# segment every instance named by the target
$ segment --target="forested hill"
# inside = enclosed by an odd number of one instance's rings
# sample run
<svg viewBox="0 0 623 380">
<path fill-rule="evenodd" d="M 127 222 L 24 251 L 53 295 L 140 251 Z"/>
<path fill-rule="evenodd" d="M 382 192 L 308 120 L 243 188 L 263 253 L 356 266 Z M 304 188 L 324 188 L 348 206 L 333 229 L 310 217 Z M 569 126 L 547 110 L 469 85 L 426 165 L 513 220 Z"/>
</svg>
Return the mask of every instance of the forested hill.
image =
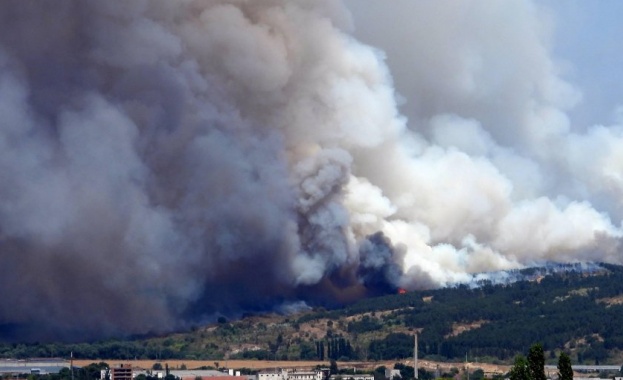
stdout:
<svg viewBox="0 0 623 380">
<path fill-rule="evenodd" d="M 453 288 L 414 292 L 367 299 L 342 309 L 330 310 L 318 309 L 295 315 L 256 315 L 231 322 L 221 317 L 217 323 L 187 332 L 158 337 L 77 344 L 8 344 L 0 345 L 0 357 L 35 357 L 68 356 L 71 350 L 77 358 L 128 359 L 139 358 L 161 360 L 177 358 L 192 359 L 256 358 L 261 359 L 334 359 L 342 360 L 391 359 L 406 358 L 412 355 L 414 332 L 419 332 L 419 357 L 440 360 L 470 357 L 482 360 L 510 360 L 516 353 L 524 353 L 532 343 L 541 342 L 549 358 L 562 349 L 571 354 L 573 363 L 620 363 L 623 342 L 623 267 L 603 264 L 600 270 L 589 272 L 563 272 L 502 285 L 483 283 L 474 288 L 464 285 Z"/>
</svg>

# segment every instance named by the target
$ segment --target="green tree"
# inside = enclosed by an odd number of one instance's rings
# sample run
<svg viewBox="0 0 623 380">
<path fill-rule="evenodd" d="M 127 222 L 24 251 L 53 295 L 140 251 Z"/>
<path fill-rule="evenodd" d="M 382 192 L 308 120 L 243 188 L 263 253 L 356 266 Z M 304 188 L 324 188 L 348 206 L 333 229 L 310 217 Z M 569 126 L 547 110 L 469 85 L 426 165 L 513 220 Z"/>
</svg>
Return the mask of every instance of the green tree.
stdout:
<svg viewBox="0 0 623 380">
<path fill-rule="evenodd" d="M 425 369 L 421 368 L 419 368 L 418 371 L 418 379 L 421 380 L 433 380 L 435 379 L 435 375 L 434 372 L 430 371 L 426 371 Z"/>
<path fill-rule="evenodd" d="M 336 360 L 332 359 L 330 362 L 330 374 L 337 374 L 338 372 L 338 368 Z"/>
<path fill-rule="evenodd" d="M 471 374 L 469 378 L 471 379 L 469 380 L 484 380 L 485 377 L 484 370 L 480 368 L 479 368 L 472 372 Z"/>
<path fill-rule="evenodd" d="M 558 364 L 558 374 L 559 380 L 573 380 L 573 371 L 570 358 L 565 352 L 561 352 L 559 357 Z"/>
<path fill-rule="evenodd" d="M 299 346 L 299 359 L 302 360 L 313 360 L 318 358 L 317 353 L 318 355 L 317 351 L 315 352 L 314 353 L 314 348 L 312 344 L 309 342 L 301 342 Z"/>
<path fill-rule="evenodd" d="M 71 373 L 70 369 L 65 367 L 60 370 L 58 374 L 60 379 L 71 379 Z"/>
<path fill-rule="evenodd" d="M 380 366 L 375 369 L 373 374 L 374 376 L 374 380 L 386 380 L 385 373 L 386 367 L 384 366 Z"/>
<path fill-rule="evenodd" d="M 414 368 L 410 366 L 407 366 L 401 363 L 395 363 L 394 365 L 394 369 L 398 369 L 400 372 L 402 380 L 403 379 L 413 379 L 414 377 Z"/>
<path fill-rule="evenodd" d="M 523 355 L 519 355 L 515 357 L 514 364 L 510 372 L 510 380 L 531 380 L 530 372 L 527 359 Z"/>
<path fill-rule="evenodd" d="M 529 368 L 530 376 L 532 380 L 546 380 L 545 369 L 544 371 L 545 360 L 544 351 L 542 345 L 539 343 L 532 345 L 529 351 L 527 360 Z"/>
</svg>

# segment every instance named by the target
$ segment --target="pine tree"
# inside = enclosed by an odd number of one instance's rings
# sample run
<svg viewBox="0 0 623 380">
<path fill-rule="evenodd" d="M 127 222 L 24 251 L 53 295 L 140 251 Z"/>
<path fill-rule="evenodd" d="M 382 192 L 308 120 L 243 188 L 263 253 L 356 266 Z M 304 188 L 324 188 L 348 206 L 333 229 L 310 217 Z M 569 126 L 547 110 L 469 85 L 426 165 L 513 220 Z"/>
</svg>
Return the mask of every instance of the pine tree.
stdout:
<svg viewBox="0 0 623 380">
<path fill-rule="evenodd" d="M 531 379 L 534 380 L 547 380 L 544 367 L 545 365 L 545 359 L 543 347 L 540 343 L 532 345 L 529 351 L 527 360 Z"/>
<path fill-rule="evenodd" d="M 339 338 L 338 345 L 339 349 L 338 350 L 338 355 L 337 359 L 341 358 L 341 357 L 345 356 L 346 348 L 346 342 L 344 338 Z"/>
<path fill-rule="evenodd" d="M 331 355 L 330 359 L 334 359 L 334 360 L 338 359 L 339 351 L 337 339 L 333 338 L 331 341 L 331 351 L 332 355 Z"/>
<path fill-rule="evenodd" d="M 328 341 L 327 342 L 327 358 L 329 359 L 333 359 L 332 345 L 330 340 Z"/>
<path fill-rule="evenodd" d="M 515 357 L 514 364 L 510 372 L 510 380 L 531 380 L 530 371 L 527 359 L 523 355 L 519 355 Z"/>
<path fill-rule="evenodd" d="M 565 352 L 561 352 L 559 357 L 558 366 L 558 374 L 559 380 L 573 380 L 573 371 L 570 358 Z"/>
</svg>

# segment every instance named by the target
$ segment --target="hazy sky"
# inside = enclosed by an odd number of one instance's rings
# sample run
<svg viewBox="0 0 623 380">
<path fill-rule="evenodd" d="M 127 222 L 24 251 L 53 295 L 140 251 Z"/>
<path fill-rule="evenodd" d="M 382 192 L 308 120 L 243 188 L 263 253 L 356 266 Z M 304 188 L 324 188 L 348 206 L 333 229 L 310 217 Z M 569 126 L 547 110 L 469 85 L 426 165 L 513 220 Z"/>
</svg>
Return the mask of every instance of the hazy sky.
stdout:
<svg viewBox="0 0 623 380">
<path fill-rule="evenodd" d="M 542 1 L 544 5 L 552 10 L 556 22 L 554 34 L 554 54 L 567 62 L 570 66 L 568 74 L 569 80 L 577 84 L 584 94 L 583 101 L 571 113 L 574 121 L 579 125 L 613 122 L 616 116 L 614 110 L 623 104 L 623 79 L 620 74 L 623 63 L 623 24 L 619 18 L 623 13 L 623 3 L 615 0 L 607 0 L 595 2 L 576 0 L 569 1 Z"/>
<path fill-rule="evenodd" d="M 623 24 L 620 18 L 623 13 L 623 3 L 616 0 L 590 1 L 574 0 L 566 1 L 540 0 L 536 2 L 541 8 L 540 12 L 552 19 L 551 41 L 553 58 L 560 64 L 564 78 L 577 86 L 583 93 L 582 101 L 569 111 L 574 128 L 584 128 L 592 124 L 607 124 L 615 121 L 617 107 L 623 104 L 623 79 L 620 74 L 623 63 Z M 420 2 L 409 0 L 393 0 L 389 2 L 382 2 L 374 0 L 345 0 L 353 14 L 357 37 L 387 51 L 389 65 L 402 59 L 399 55 L 385 48 L 396 42 L 396 37 L 408 39 L 409 31 L 417 28 L 413 23 L 413 6 Z M 400 90 L 402 77 L 395 75 L 395 80 Z"/>
</svg>

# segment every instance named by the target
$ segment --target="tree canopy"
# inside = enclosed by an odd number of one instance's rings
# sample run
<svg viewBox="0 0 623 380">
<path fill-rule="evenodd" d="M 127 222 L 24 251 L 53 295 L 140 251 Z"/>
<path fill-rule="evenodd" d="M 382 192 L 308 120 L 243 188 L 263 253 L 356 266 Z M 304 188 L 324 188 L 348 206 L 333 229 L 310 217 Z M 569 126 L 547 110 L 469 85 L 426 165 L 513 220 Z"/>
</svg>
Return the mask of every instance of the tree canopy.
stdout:
<svg viewBox="0 0 623 380">
<path fill-rule="evenodd" d="M 558 376 L 559 380 L 573 380 L 573 371 L 570 358 L 565 352 L 561 352 L 559 357 L 558 364 L 557 369 L 558 367 Z"/>
<path fill-rule="evenodd" d="M 515 358 L 513 367 L 511 368 L 510 375 L 510 380 L 531 380 L 530 369 L 529 370 L 528 360 L 522 355 L 517 355 Z"/>
<path fill-rule="evenodd" d="M 528 359 L 528 364 L 531 380 L 547 380 L 544 367 L 545 365 L 545 358 L 543 348 L 540 343 L 535 343 L 537 344 L 532 345 L 529 351 L 527 361 Z"/>
</svg>

